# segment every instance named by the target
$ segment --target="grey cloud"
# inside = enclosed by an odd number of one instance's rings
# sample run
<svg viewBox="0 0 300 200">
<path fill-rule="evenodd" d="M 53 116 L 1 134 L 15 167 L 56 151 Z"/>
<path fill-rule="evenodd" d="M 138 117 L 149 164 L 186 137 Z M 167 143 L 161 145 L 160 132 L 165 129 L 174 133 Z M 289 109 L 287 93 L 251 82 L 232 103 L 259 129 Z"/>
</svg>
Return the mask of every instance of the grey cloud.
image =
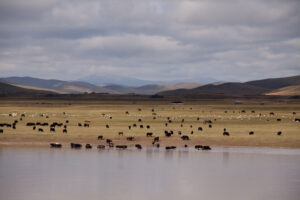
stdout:
<svg viewBox="0 0 300 200">
<path fill-rule="evenodd" d="M 27 75 L 51 78 L 76 79 L 93 74 L 119 74 L 151 80 L 175 80 L 182 79 L 200 80 L 200 77 L 210 77 L 220 80 L 246 80 L 269 77 L 300 74 L 300 3 L 296 0 L 258 0 L 248 1 L 244 0 L 212 1 L 208 0 L 196 1 L 190 1 L 168 0 L 164 1 L 154 0 L 149 1 L 137 0 L 124 1 L 120 0 L 99 1 L 93 0 L 86 1 L 74 0 L 59 1 L 51 0 L 29 0 L 24 2 L 15 0 L 2 0 L 0 4 L 0 68 L 2 76 L 19 75 Z"/>
</svg>

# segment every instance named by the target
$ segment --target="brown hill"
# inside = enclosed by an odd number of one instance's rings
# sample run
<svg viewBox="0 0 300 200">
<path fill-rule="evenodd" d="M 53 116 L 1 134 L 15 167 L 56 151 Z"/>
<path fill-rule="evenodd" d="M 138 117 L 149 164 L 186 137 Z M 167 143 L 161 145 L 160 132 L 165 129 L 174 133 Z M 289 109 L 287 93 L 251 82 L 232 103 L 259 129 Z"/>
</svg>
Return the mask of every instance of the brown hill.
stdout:
<svg viewBox="0 0 300 200">
<path fill-rule="evenodd" d="M 39 95 L 52 94 L 56 94 L 55 92 L 42 90 L 30 89 L 28 89 L 11 85 L 7 83 L 0 82 L 0 94 L 1 96 L 10 95 L 16 95 L 14 94 L 23 95 Z"/>
<path fill-rule="evenodd" d="M 300 95 L 300 85 L 295 85 L 293 86 L 289 86 L 280 88 L 267 93 L 265 94 L 268 95 L 274 95 L 285 96 L 289 96 Z"/>
<path fill-rule="evenodd" d="M 273 89 L 271 90 L 278 89 L 284 87 L 295 85 L 300 85 L 300 75 L 296 76 L 280 78 L 277 78 L 267 79 L 252 81 L 246 82 L 246 84 L 258 87 L 260 87 L 268 89 Z"/>
<path fill-rule="evenodd" d="M 254 95 L 259 95 L 266 92 L 270 91 L 270 90 L 263 88 L 250 85 L 243 83 L 224 83 L 218 85 L 210 84 L 202 86 L 192 89 L 181 89 L 162 92 L 159 93 L 159 95 L 196 95 L 211 94 L 215 94 L 229 96 L 233 96 Z"/>
</svg>

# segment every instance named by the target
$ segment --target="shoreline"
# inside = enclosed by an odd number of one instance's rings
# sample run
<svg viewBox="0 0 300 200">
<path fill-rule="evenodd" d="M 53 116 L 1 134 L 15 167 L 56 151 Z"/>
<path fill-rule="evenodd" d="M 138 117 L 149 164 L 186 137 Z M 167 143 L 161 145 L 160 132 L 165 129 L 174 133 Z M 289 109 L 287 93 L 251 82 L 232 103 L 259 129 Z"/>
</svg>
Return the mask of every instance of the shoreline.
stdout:
<svg viewBox="0 0 300 200">
<path fill-rule="evenodd" d="M 0 148 L 51 148 L 49 143 L 55 143 L 55 141 L 51 142 L 1 142 L 0 140 Z M 296 147 L 290 146 L 291 147 L 285 146 L 276 146 L 268 145 L 270 146 L 262 145 L 225 145 L 211 144 L 210 147 L 215 148 L 249 148 L 256 149 L 254 148 L 265 149 L 288 149 L 295 150 L 299 149 L 300 151 L 300 147 Z M 86 149 L 84 144 L 91 144 L 93 148 L 91 149 L 97 149 L 97 145 L 99 145 L 99 143 L 88 143 L 83 141 L 81 142 L 75 142 L 83 145 L 81 149 Z M 62 147 L 59 149 L 71 149 L 70 144 L 71 143 L 65 142 L 56 142 L 62 144 Z M 132 143 L 134 142 L 129 143 L 123 142 L 125 143 L 117 143 L 117 145 L 121 144 L 122 145 L 126 145 L 131 148 L 135 148 L 135 144 L 141 144 L 139 143 Z M 156 148 L 158 148 L 152 145 L 150 145 L 145 144 L 141 146 L 147 148 L 151 147 Z M 184 147 L 184 144 L 174 144 L 174 146 L 179 147 Z M 107 145 L 105 145 L 105 149 L 116 149 L 115 146 L 111 148 Z M 170 145 L 162 144 L 161 144 L 159 148 L 164 148 Z M 195 144 L 190 144 L 192 145 L 188 145 L 188 148 L 194 148 Z M 205 144 L 203 143 L 203 145 L 207 145 Z"/>
</svg>

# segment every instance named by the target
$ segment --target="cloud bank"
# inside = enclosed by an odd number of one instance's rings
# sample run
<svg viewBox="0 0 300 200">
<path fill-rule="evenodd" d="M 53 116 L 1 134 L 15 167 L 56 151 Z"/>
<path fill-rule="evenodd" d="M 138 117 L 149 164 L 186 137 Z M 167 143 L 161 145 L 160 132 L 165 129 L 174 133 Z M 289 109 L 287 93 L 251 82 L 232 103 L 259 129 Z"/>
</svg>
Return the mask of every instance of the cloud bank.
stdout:
<svg viewBox="0 0 300 200">
<path fill-rule="evenodd" d="M 45 78 L 76 79 L 91 75 L 119 75 L 157 81 L 166 80 L 200 80 L 204 77 L 210 77 L 217 80 L 239 80 L 243 81 L 268 77 L 276 77 L 300 74 L 300 1 L 296 0 L 197 0 L 166 0 L 162 1 L 154 0 L 90 0 L 86 1 L 74 0 L 59 1 L 55 0 L 1 0 L 0 5 L 0 66 L 1 76 L 33 76 Z"/>
</svg>

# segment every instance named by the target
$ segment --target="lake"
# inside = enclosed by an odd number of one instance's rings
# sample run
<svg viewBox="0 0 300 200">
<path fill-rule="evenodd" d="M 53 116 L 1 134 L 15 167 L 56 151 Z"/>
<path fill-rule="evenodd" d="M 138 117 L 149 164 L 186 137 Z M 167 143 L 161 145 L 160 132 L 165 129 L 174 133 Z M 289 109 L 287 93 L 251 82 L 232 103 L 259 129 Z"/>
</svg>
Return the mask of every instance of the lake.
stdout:
<svg viewBox="0 0 300 200">
<path fill-rule="evenodd" d="M 66 200 L 87 199 L 91 200 L 98 199 L 110 200 L 123 199 L 170 199 L 175 200 L 180 199 L 197 200 L 201 199 L 258 200 L 270 199 L 275 200 L 300 200 L 300 149 L 230 148 L 214 148 L 210 151 L 199 151 L 192 148 L 183 148 L 167 151 L 165 149 L 145 148 L 141 150 L 130 149 L 124 150 L 85 150 L 34 148 L 6 148 L 0 148 L 0 200 L 44 200 L 61 199 Z"/>
</svg>

